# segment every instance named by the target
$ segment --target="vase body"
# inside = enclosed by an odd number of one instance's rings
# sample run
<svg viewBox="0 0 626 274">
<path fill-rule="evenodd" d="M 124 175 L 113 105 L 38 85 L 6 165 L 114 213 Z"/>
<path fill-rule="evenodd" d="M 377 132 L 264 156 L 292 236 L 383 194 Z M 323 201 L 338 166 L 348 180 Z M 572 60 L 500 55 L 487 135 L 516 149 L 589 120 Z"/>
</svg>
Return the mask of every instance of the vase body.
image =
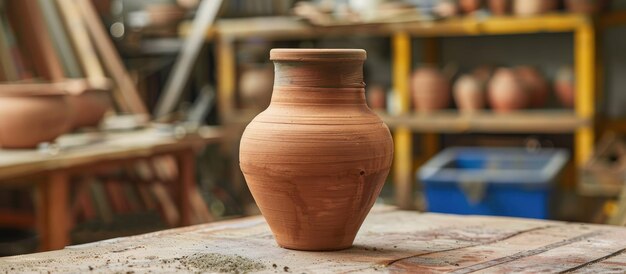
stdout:
<svg viewBox="0 0 626 274">
<path fill-rule="evenodd" d="M 433 112 L 437 110 L 444 109 L 449 106 L 450 98 L 450 84 L 448 79 L 438 69 L 431 67 L 425 67 L 415 70 L 411 79 L 411 88 L 414 106 L 418 112 L 427 113 Z"/>
<path fill-rule="evenodd" d="M 275 66 L 274 88 L 270 105 L 267 109 L 254 118 L 244 131 L 240 146 L 240 167 L 252 194 L 280 246 L 291 249 L 304 250 L 337 250 L 347 248 L 351 246 L 358 230 L 381 190 L 390 168 L 393 152 L 393 143 L 387 126 L 366 105 L 362 69 L 366 52 L 362 50 L 341 50 L 273 49 L 269 55 Z"/>
<path fill-rule="evenodd" d="M 66 95 L 22 95 L 18 96 L 0 96 L 0 147 L 5 148 L 35 148 L 39 143 L 52 141 L 61 134 L 65 133 L 71 129 L 74 116 L 74 111 L 69 102 Z"/>
<path fill-rule="evenodd" d="M 526 108 L 528 105 L 530 98 L 526 90 L 513 69 L 503 68 L 499 68 L 494 74 L 489 83 L 488 92 L 488 97 L 490 105 L 495 112 L 509 112 Z"/>
<path fill-rule="evenodd" d="M 476 11 L 477 11 L 481 8 L 482 0 L 459 0 L 459 5 L 462 11 L 467 14 L 470 14 Z"/>
<path fill-rule="evenodd" d="M 553 0 L 514 0 L 513 6 L 513 10 L 514 14 L 521 16 L 531 16 L 538 15 L 546 13 L 555 9 L 557 5 L 557 1 Z"/>
<path fill-rule="evenodd" d="M 575 13 L 593 14 L 597 14 L 604 10 L 608 4 L 608 0 L 565 0 L 565 6 L 568 11 Z"/>
</svg>

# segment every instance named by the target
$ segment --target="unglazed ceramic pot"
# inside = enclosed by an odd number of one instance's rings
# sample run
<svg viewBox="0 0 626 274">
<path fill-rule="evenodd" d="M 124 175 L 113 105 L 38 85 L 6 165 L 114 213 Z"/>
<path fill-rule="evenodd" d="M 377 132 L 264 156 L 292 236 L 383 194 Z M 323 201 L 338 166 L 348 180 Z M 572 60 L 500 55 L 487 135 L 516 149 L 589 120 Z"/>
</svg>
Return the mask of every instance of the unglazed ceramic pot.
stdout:
<svg viewBox="0 0 626 274">
<path fill-rule="evenodd" d="M 273 49 L 269 54 L 275 65 L 274 88 L 270 106 L 256 117 L 245 129 L 240 143 L 240 167 L 255 200 L 281 247 L 299 250 L 338 250 L 350 247 L 362 223 L 379 194 L 390 169 L 393 152 L 393 145 L 389 129 L 366 105 L 362 68 L 366 55 L 365 50 L 343 49 Z"/>
<path fill-rule="evenodd" d="M 450 84 L 448 78 L 436 68 L 430 67 L 417 68 L 413 74 L 411 80 L 411 88 L 414 105 L 418 112 L 428 113 L 448 107 L 450 100 Z"/>
<path fill-rule="evenodd" d="M 472 75 L 467 74 L 462 76 L 455 82 L 453 91 L 454 98 L 457 106 L 460 112 L 465 113 L 472 113 L 480 110 L 484 108 L 485 104 L 485 97 L 484 86 L 482 82 L 476 77 Z"/>
<path fill-rule="evenodd" d="M 386 108 L 386 100 L 387 94 L 383 86 L 377 85 L 372 86 L 367 88 L 366 95 L 368 105 L 371 109 L 378 110 L 385 110 Z"/>
<path fill-rule="evenodd" d="M 71 106 L 75 111 L 76 114 L 72 124 L 73 128 L 90 127 L 97 126 L 103 118 L 106 111 L 110 109 L 112 103 L 107 90 L 88 90 L 76 95 L 69 95 L 68 99 Z"/>
<path fill-rule="evenodd" d="M 493 15 L 500 15 L 498 16 L 505 15 L 509 13 L 510 13 L 512 0 L 488 0 L 488 6 L 490 10 Z"/>
<path fill-rule="evenodd" d="M 567 10 L 574 13 L 595 14 L 599 13 L 605 9 L 607 5 L 608 0 L 565 0 L 565 6 Z"/>
<path fill-rule="evenodd" d="M 459 6 L 463 12 L 469 14 L 474 12 L 480 9 L 482 4 L 482 0 L 459 0 Z"/>
<path fill-rule="evenodd" d="M 514 14 L 522 16 L 530 16 L 542 14 L 546 13 L 555 9 L 558 4 L 556 0 L 514 0 L 513 6 L 513 10 Z"/>
<path fill-rule="evenodd" d="M 513 69 L 505 68 L 499 68 L 494 74 L 489 83 L 488 90 L 488 97 L 490 105 L 495 112 L 508 112 L 521 109 L 526 108 L 530 99 L 528 93 L 524 88 L 524 86 Z"/>
<path fill-rule="evenodd" d="M 527 91 L 529 92 L 530 98 L 529 107 L 539 108 L 544 106 L 549 96 L 550 90 L 549 85 L 547 81 L 541 74 L 538 70 L 530 66 L 520 66 L 515 68 L 515 72 Z"/>
<path fill-rule="evenodd" d="M 53 141 L 55 138 L 71 129 L 74 113 L 66 95 L 4 95 L 0 97 L 0 147 L 5 148 L 34 148 L 40 143 Z"/>
</svg>

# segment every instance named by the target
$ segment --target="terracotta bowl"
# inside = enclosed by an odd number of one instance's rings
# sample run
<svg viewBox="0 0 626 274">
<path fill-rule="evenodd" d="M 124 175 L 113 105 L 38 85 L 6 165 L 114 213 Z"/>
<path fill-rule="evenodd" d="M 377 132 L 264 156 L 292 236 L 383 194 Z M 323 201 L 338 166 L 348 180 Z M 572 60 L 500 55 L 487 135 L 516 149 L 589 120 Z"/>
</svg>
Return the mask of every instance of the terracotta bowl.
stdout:
<svg viewBox="0 0 626 274">
<path fill-rule="evenodd" d="M 107 110 L 111 109 L 111 100 L 107 91 L 101 90 L 88 90 L 80 94 L 67 96 L 69 103 L 74 110 L 76 114 L 72 122 L 72 128 L 91 127 L 95 127 L 101 122 Z"/>
<path fill-rule="evenodd" d="M 74 111 L 68 99 L 67 95 L 53 94 L 55 95 L 0 95 L 0 147 L 5 148 L 35 148 L 39 143 L 52 141 L 60 135 L 67 132 L 71 129 Z"/>
</svg>

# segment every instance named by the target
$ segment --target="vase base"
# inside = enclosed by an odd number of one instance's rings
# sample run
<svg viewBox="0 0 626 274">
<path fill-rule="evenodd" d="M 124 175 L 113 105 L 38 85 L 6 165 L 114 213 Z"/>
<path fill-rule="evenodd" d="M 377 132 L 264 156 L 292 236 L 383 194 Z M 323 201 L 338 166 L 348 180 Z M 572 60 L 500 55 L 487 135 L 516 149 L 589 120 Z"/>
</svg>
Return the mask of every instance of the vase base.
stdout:
<svg viewBox="0 0 626 274">
<path fill-rule="evenodd" d="M 279 246 L 286 249 L 300 251 L 315 251 L 319 252 L 338 251 L 348 249 L 352 247 L 354 245 L 350 244 L 348 245 L 326 246 L 323 247 L 319 246 L 311 246 L 305 245 L 289 244 L 285 245 L 285 244 L 278 243 Z"/>
</svg>

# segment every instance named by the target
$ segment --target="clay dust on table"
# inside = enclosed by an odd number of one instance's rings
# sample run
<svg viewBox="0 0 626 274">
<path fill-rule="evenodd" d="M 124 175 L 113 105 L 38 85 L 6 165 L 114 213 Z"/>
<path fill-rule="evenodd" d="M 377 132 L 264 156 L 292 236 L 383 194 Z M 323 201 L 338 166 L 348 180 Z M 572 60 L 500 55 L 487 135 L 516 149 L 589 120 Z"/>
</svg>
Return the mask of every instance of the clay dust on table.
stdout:
<svg viewBox="0 0 626 274">
<path fill-rule="evenodd" d="M 215 253 L 207 253 L 205 254 L 197 254 L 190 256 L 183 257 L 179 262 L 186 267 L 198 270 L 204 272 L 242 273 L 264 270 L 265 266 L 261 263 L 238 255 L 226 255 Z"/>
</svg>

